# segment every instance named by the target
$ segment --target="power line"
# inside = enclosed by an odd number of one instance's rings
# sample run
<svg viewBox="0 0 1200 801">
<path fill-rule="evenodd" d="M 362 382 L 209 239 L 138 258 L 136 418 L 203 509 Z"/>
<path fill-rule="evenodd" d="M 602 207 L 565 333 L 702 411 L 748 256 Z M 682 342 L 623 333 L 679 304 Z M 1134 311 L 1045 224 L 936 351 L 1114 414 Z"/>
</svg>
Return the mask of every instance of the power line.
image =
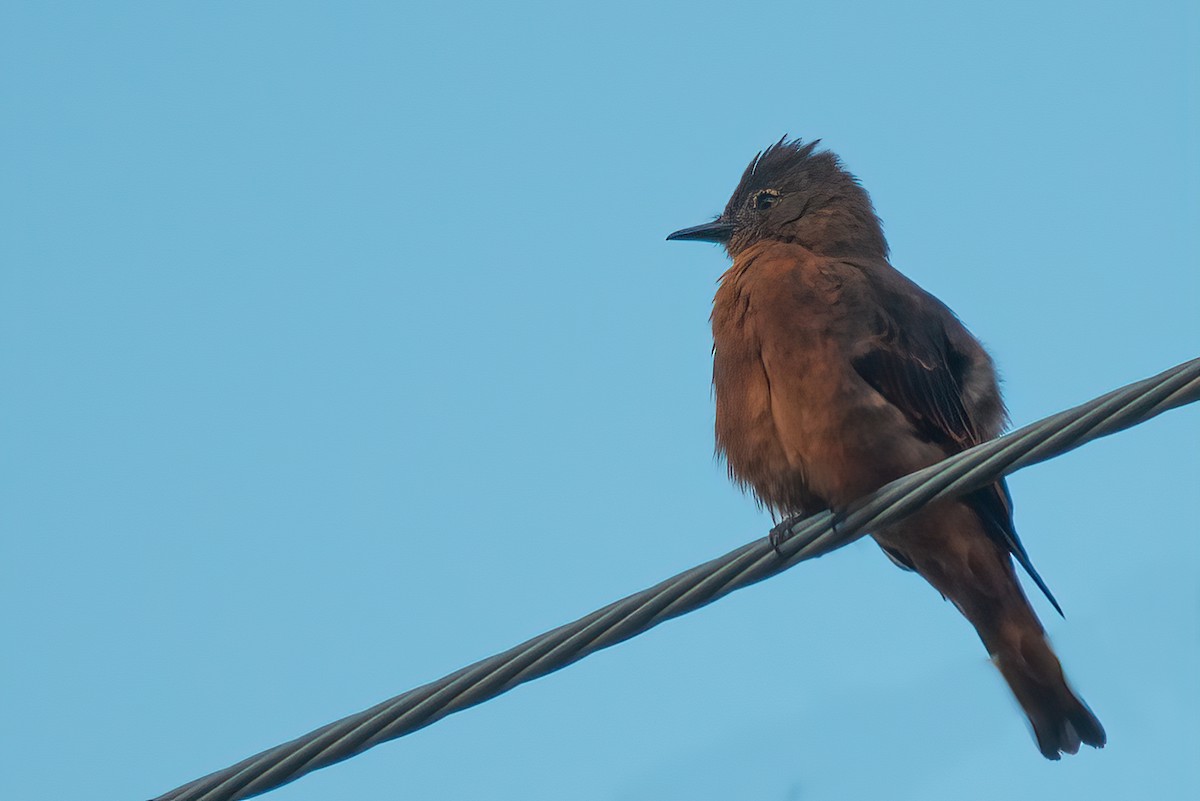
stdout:
<svg viewBox="0 0 1200 801">
<path fill-rule="evenodd" d="M 837 548 L 881 526 L 893 523 L 932 501 L 964 494 L 1031 464 L 1053 458 L 1094 439 L 1131 427 L 1166 411 L 1200 399 L 1200 359 L 1193 360 L 970 449 L 889 484 L 855 504 L 837 521 L 828 511 L 814 515 L 798 523 L 776 553 L 765 537 L 503 652 L 249 758 L 157 797 L 154 801 L 231 801 L 262 794 L 307 774 L 434 723 L 445 716 L 496 697 L 514 687 L 564 667 L 588 655 L 639 634 L 671 618 L 691 612 L 726 595 Z"/>
</svg>

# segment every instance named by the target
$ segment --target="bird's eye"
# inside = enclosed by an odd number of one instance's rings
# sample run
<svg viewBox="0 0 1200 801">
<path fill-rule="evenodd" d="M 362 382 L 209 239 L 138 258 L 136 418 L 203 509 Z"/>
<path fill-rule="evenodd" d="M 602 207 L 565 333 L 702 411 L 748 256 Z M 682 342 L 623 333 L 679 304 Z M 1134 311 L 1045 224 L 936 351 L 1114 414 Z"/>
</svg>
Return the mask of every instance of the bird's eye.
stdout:
<svg viewBox="0 0 1200 801">
<path fill-rule="evenodd" d="M 763 190 L 753 196 L 752 205 L 755 210 L 762 211 L 769 209 L 777 202 L 779 195 L 777 191 L 773 190 Z"/>
</svg>

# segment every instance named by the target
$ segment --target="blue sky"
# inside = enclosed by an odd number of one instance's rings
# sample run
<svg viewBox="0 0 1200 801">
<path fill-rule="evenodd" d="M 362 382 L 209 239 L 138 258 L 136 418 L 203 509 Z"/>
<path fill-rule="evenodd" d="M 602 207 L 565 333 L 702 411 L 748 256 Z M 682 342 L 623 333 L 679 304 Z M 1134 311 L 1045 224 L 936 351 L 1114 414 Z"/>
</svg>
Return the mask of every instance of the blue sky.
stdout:
<svg viewBox="0 0 1200 801">
<path fill-rule="evenodd" d="M 412 5 L 389 3 L 8 3 L 0 14 L 4 234 L 0 239 L 0 439 L 3 741 L 0 798 L 146 798 L 453 670 L 766 533 L 770 520 L 728 483 L 712 452 L 708 311 L 724 253 L 663 237 L 717 213 L 753 153 L 785 134 L 823 138 L 863 180 L 883 217 L 896 266 L 947 302 L 996 355 L 1015 423 L 1028 422 L 1200 354 L 1200 13 L 1194 3 L 668 3 Z M 862 541 L 495 700 L 273 793 L 281 801 L 336 798 L 684 800 L 1181 798 L 1200 784 L 1200 541 L 1196 534 L 1200 410 L 1189 407 L 1012 478 L 1019 531 L 1068 618 L 1035 600 L 1071 679 L 1108 728 L 1109 748 L 1046 763 L 971 629 L 929 588 Z"/>
</svg>

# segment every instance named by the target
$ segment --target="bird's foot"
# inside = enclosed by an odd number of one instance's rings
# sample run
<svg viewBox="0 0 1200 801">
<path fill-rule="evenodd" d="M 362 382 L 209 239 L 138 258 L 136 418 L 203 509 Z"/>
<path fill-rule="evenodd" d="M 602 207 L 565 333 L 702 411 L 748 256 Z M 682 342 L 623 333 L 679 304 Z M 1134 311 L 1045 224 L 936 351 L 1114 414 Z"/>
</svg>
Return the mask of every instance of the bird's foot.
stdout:
<svg viewBox="0 0 1200 801">
<path fill-rule="evenodd" d="M 782 556 L 781 545 L 793 536 L 793 529 L 808 516 L 802 514 L 792 516 L 787 518 L 772 528 L 768 536 L 768 540 L 772 548 L 778 555 Z M 831 509 L 831 531 L 835 539 L 840 536 L 840 527 L 844 524 L 850 513 L 849 509 Z"/>
<path fill-rule="evenodd" d="M 774 552 L 782 557 L 781 547 L 792 535 L 792 528 L 803 519 L 803 515 L 797 515 L 785 519 L 771 529 L 768 536 L 768 540 Z"/>
</svg>

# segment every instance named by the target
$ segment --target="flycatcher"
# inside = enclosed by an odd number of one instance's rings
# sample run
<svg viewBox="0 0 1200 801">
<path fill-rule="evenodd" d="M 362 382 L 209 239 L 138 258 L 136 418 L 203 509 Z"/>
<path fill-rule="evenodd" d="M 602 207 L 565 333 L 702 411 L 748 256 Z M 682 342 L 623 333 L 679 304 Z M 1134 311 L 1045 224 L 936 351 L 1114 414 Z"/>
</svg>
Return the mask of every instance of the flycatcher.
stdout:
<svg viewBox="0 0 1200 801">
<path fill-rule="evenodd" d="M 785 137 L 752 160 L 723 212 L 715 221 L 672 233 L 667 239 L 723 243 L 734 263 L 721 278 L 712 313 L 717 446 L 733 478 L 785 521 L 771 533 L 777 543 L 797 517 L 828 509 L 838 512 L 886 483 L 998 435 L 1007 421 L 991 357 L 945 305 L 897 271 L 888 261 L 888 248 L 869 196 L 833 153 Z M 1101 748 L 1107 739 L 1100 722 L 1070 687 L 1014 572 L 1014 557 L 1057 609 L 1058 605 L 1032 564 L 1014 529 L 1009 491 L 1003 480 L 957 499 L 934 502 L 900 522 L 871 534 L 894 563 L 920 574 L 969 619 L 1030 720 L 1041 753 L 1052 760 L 1077 751 L 1082 743 Z"/>
</svg>

